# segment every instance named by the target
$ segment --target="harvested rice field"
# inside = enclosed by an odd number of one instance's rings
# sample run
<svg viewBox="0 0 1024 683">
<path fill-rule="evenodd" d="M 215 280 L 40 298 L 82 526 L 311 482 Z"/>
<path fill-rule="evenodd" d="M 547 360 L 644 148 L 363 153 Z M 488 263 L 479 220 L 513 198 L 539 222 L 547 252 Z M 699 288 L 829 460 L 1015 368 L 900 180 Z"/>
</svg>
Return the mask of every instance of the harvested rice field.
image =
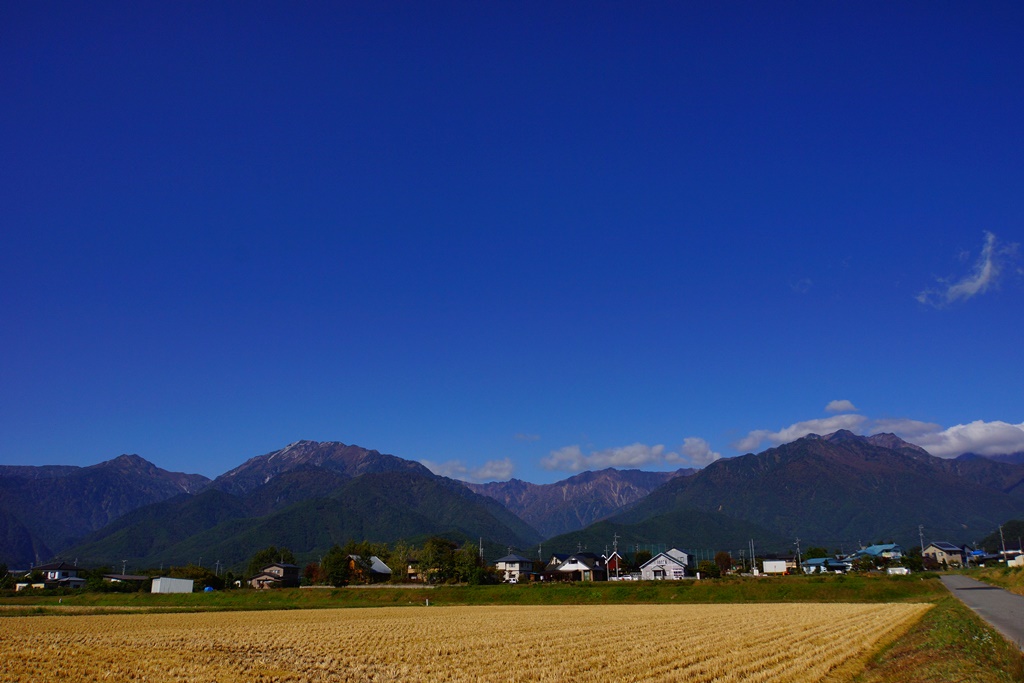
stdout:
<svg viewBox="0 0 1024 683">
<path fill-rule="evenodd" d="M 858 673 L 869 654 L 910 627 L 930 606 L 916 604 L 802 604 L 433 607 L 79 616 L 13 617 L 0 621 L 0 681 L 206 681 L 222 683 L 261 681 L 561 681 L 583 671 L 592 680 L 641 681 L 843 681 Z"/>
</svg>

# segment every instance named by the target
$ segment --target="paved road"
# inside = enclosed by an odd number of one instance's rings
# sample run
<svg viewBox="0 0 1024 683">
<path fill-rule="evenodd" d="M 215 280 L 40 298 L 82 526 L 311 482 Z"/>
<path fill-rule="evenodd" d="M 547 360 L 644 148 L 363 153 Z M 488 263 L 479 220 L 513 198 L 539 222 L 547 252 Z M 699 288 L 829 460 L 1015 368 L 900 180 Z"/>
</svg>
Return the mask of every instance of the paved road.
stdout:
<svg viewBox="0 0 1024 683">
<path fill-rule="evenodd" d="M 941 578 L 945 586 L 966 605 L 984 619 L 1009 640 L 1024 650 L 1024 596 L 1017 595 L 1003 589 L 960 575 L 943 575 Z"/>
</svg>

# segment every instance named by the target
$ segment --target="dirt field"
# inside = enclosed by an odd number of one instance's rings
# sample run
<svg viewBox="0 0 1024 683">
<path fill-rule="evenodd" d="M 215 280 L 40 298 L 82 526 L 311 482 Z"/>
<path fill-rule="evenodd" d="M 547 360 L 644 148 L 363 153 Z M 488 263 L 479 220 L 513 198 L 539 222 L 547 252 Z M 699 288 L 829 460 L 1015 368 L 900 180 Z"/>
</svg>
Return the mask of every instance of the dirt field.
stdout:
<svg viewBox="0 0 1024 683">
<path fill-rule="evenodd" d="M 11 617 L 0 623 L 0 681 L 216 681 L 220 683 L 251 681 L 562 681 L 584 670 L 594 680 L 652 681 L 843 681 L 859 671 L 868 654 L 909 627 L 929 608 L 925 604 L 764 604 L 756 605 L 660 605 L 433 607 L 182 614 L 144 614 L 54 617 Z"/>
</svg>

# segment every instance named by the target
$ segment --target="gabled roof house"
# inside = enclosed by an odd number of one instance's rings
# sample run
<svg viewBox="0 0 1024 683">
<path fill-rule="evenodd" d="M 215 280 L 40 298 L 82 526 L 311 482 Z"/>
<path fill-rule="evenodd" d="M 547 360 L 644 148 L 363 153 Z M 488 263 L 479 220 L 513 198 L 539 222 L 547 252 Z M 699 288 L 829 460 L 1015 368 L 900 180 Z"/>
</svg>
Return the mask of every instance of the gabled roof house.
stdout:
<svg viewBox="0 0 1024 683">
<path fill-rule="evenodd" d="M 263 568 L 260 573 L 249 579 L 249 583 L 253 588 L 262 589 L 278 587 L 285 588 L 299 586 L 299 566 L 288 563 L 274 563 Z"/>
<path fill-rule="evenodd" d="M 578 552 L 568 557 L 554 569 L 553 576 L 556 580 L 571 581 L 602 581 L 607 580 L 607 571 L 603 558 L 589 552 Z"/>
<path fill-rule="evenodd" d="M 495 565 L 496 570 L 501 573 L 503 582 L 516 583 L 532 579 L 534 572 L 534 563 L 532 559 L 513 553 L 510 554 L 496 560 Z"/>
<path fill-rule="evenodd" d="M 902 558 L 904 551 L 901 545 L 894 543 L 888 544 L 878 544 L 869 546 L 861 549 L 853 553 L 853 557 L 858 558 L 865 557 L 869 557 L 877 559 L 882 558 L 890 560 L 898 560 Z"/>
<path fill-rule="evenodd" d="M 933 542 L 926 547 L 922 554 L 923 558 L 932 560 L 936 565 L 959 566 L 965 564 L 966 552 L 965 547 L 955 545 L 951 543 L 939 541 L 940 542 Z"/>
<path fill-rule="evenodd" d="M 640 568 L 641 580 L 676 580 L 686 578 L 688 569 L 693 565 L 693 555 L 674 548 L 668 551 L 659 553 L 643 564 Z"/>
</svg>

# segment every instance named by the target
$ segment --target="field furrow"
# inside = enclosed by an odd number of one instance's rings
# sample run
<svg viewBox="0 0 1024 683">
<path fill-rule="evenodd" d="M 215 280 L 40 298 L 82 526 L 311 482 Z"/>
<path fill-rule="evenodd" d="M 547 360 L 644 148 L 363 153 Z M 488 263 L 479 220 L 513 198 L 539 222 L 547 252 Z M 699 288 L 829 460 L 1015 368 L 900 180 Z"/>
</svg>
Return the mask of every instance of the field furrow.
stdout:
<svg viewBox="0 0 1024 683">
<path fill-rule="evenodd" d="M 5 619 L 0 634 L 0 679 L 7 681 L 217 681 L 221 683 L 252 681 L 323 683 L 341 681 L 555 681 L 580 671 L 621 681 L 818 681 L 845 671 L 929 608 L 925 605 L 899 604 L 805 604 L 432 607 L 189 614 L 137 614 L 66 617 L 22 617 Z"/>
</svg>

